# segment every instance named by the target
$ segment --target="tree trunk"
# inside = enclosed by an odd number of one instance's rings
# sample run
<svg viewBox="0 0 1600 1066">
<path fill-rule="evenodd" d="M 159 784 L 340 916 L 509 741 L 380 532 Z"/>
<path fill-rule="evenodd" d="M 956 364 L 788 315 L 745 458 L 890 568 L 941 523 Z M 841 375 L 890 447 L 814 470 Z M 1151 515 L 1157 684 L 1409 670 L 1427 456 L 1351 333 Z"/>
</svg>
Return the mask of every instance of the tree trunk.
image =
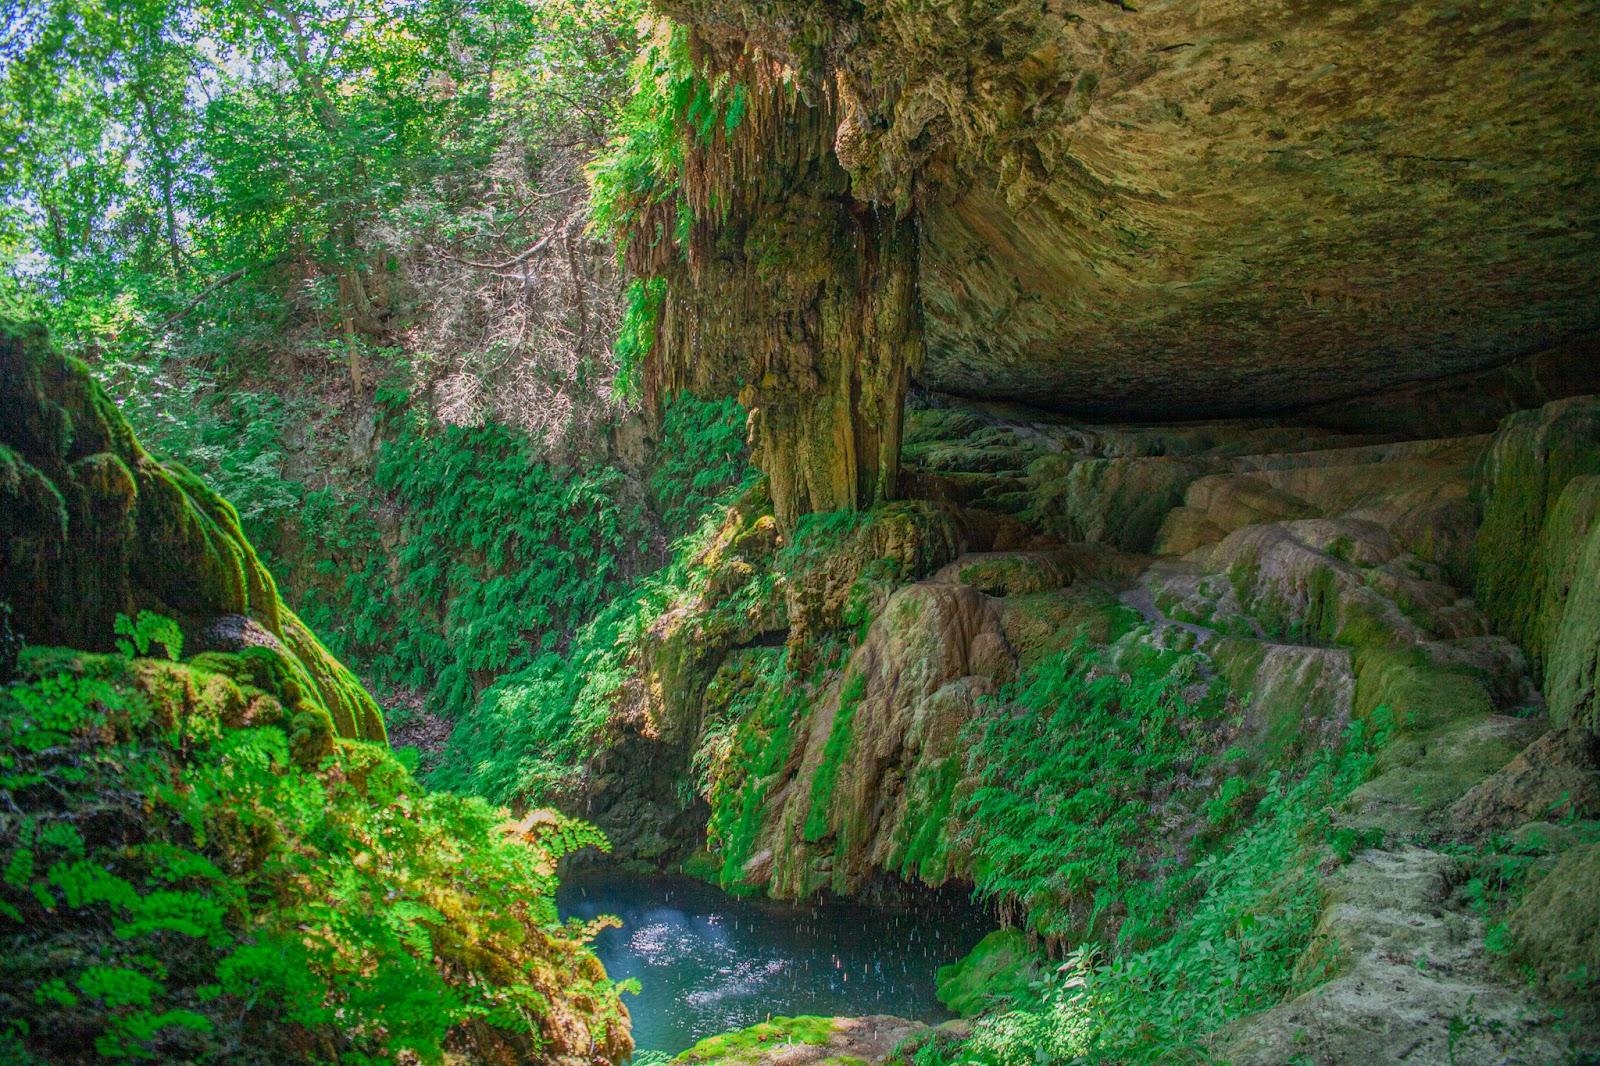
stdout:
<svg viewBox="0 0 1600 1066">
<path fill-rule="evenodd" d="M 355 331 L 353 317 L 347 313 L 344 319 L 344 331 L 347 348 L 348 365 L 353 395 L 358 398 L 363 394 L 364 386 L 359 346 Z"/>
</svg>

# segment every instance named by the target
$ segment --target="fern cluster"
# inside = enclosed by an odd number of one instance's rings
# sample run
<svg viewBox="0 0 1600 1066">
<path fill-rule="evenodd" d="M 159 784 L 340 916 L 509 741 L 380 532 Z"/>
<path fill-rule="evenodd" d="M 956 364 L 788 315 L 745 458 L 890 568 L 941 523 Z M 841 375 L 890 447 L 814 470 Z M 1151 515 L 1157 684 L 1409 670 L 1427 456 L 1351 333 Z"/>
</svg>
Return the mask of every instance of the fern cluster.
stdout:
<svg viewBox="0 0 1600 1066">
<path fill-rule="evenodd" d="M 1124 880 L 1115 891 L 1123 934 L 1108 946 L 1090 939 L 1071 952 L 1058 972 L 1018 997 L 1015 1009 L 978 1020 L 967 1039 L 939 1038 L 920 1047 L 913 1056 L 914 1066 L 1031 1066 L 1036 1062 L 1085 1061 L 1149 1062 L 1206 1061 L 1200 1040 L 1233 1019 L 1274 1004 L 1326 975 L 1295 971 L 1311 939 L 1322 904 L 1315 867 L 1332 853 L 1337 854 L 1340 832 L 1333 824 L 1334 807 L 1366 778 L 1392 727 L 1387 709 L 1379 708 L 1366 720 L 1352 721 L 1339 748 L 1320 752 L 1300 774 L 1270 771 L 1248 820 L 1240 828 L 1198 848 L 1193 862 L 1149 880 Z M 1094 735 L 1103 724 L 1089 721 L 1084 734 L 1060 733 L 1069 747 L 1075 735 Z M 1145 700 L 1142 718 L 1161 711 Z"/>
<path fill-rule="evenodd" d="M 755 475 L 748 463 L 745 449 L 746 414 L 736 400 L 706 401 L 682 394 L 667 404 L 663 414 L 660 446 L 654 456 L 648 480 L 650 495 L 668 537 L 674 540 L 691 532 L 715 500 Z"/>
<path fill-rule="evenodd" d="M 618 466 L 599 464 L 576 470 L 554 467 L 527 438 L 498 425 L 430 429 L 404 410 L 388 425 L 374 473 L 376 497 L 348 490 L 307 492 L 299 518 L 304 554 L 321 579 L 306 590 L 305 616 L 341 654 L 377 682 L 427 691 L 431 709 L 454 719 L 468 717 L 489 685 L 560 688 L 558 662 L 583 660 L 594 643 L 584 626 L 630 593 L 641 567 L 656 557 L 662 523 L 676 535 L 692 527 L 714 499 L 746 476 L 742 411 L 734 403 L 710 403 L 683 396 L 666 407 L 659 459 L 649 473 L 649 502 Z M 541 699 L 570 703 L 566 692 Z M 499 796 L 497 786 L 473 790 Z"/>
<path fill-rule="evenodd" d="M 703 590 L 708 574 L 696 564 L 723 517 L 717 508 L 708 504 L 693 533 L 677 541 L 668 565 L 628 585 L 589 621 L 578 627 L 564 649 L 545 650 L 525 666 L 502 675 L 486 689 L 452 735 L 441 763 L 429 778 L 435 785 L 482 795 L 500 803 L 523 797 L 540 803 L 577 794 L 587 763 L 598 747 L 596 739 L 610 719 L 624 684 L 632 678 L 629 658 L 646 633 L 668 609 Z"/>
<path fill-rule="evenodd" d="M 361 569 L 346 569 L 342 594 L 308 607 L 313 626 L 337 635 L 341 648 L 380 681 L 431 691 L 434 708 L 454 716 L 469 710 L 480 687 L 494 677 L 523 669 L 620 591 L 628 578 L 621 561 L 635 551 L 646 522 L 640 502 L 629 502 L 620 470 L 604 466 L 582 471 L 559 471 L 544 461 L 531 441 L 501 426 L 447 427 L 434 433 L 410 417 L 379 450 L 374 483 L 399 512 L 399 546 L 392 559 L 368 549 Z M 324 530 L 335 538 L 352 528 L 371 538 L 380 531 L 357 498 Z M 337 541 L 324 556 L 329 569 L 344 569 Z"/>
<path fill-rule="evenodd" d="M 626 1025 L 614 988 L 584 945 L 592 930 L 559 923 L 554 906 L 554 862 L 565 850 L 605 843 L 594 830 L 552 815 L 529 844 L 508 835 L 503 816 L 481 802 L 422 790 L 385 748 L 339 741 L 319 756 L 292 747 L 277 697 L 233 681 L 232 657 L 211 654 L 187 663 L 29 648 L 23 655 L 23 680 L 0 691 L 0 794 L 10 814 L 0 856 L 0 944 L 8 975 L 0 991 L 0 1058 L 17 1063 L 88 1060 L 370 1063 L 408 1054 L 420 1062 L 440 1062 L 448 1052 L 495 1060 L 559 1052 L 578 1026 L 601 1056 L 619 1060 L 627 1051 Z M 140 647 L 170 635 L 152 619 L 127 627 Z"/>
<path fill-rule="evenodd" d="M 708 850 L 720 860 L 717 879 L 726 888 L 738 890 L 744 881 L 744 866 L 751 856 L 764 819 L 768 791 L 789 758 L 795 738 L 795 727 L 806 711 L 811 691 L 790 669 L 787 649 L 763 649 L 751 683 L 730 703 L 727 715 L 733 731 L 728 753 L 708 782 L 707 797 L 711 810 L 706 833 Z"/>
<path fill-rule="evenodd" d="M 1160 812 L 1150 798 L 1153 788 L 1181 773 L 1203 775 L 1206 757 L 1195 733 L 1222 710 L 1224 693 L 1215 685 L 1191 704 L 1184 696 L 1197 677 L 1196 657 L 1143 646 L 1148 658 L 1125 673 L 1105 668 L 1085 639 L 1038 662 L 968 727 L 969 769 L 977 782 L 960 816 L 977 891 L 1021 911 L 1027 926 L 1042 938 L 1059 939 L 1096 928 L 1102 917 L 1119 910 L 1128 891 L 1151 876 L 1149 855 L 1140 850 L 1159 839 Z"/>
</svg>

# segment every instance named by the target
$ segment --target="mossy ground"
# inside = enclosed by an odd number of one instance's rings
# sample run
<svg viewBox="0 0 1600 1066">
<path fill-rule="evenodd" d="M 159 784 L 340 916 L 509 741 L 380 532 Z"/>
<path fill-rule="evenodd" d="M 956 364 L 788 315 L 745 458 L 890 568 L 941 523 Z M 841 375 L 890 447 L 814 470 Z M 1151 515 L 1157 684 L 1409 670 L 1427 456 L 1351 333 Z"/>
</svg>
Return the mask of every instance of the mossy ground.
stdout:
<svg viewBox="0 0 1600 1066">
<path fill-rule="evenodd" d="M 827 1043 L 835 1031 L 836 1018 L 809 1016 L 789 1017 L 779 1016 L 735 1032 L 714 1036 L 701 1041 L 675 1058 L 674 1063 L 722 1063 L 730 1065 L 756 1062 L 787 1045 L 819 1045 Z"/>
</svg>

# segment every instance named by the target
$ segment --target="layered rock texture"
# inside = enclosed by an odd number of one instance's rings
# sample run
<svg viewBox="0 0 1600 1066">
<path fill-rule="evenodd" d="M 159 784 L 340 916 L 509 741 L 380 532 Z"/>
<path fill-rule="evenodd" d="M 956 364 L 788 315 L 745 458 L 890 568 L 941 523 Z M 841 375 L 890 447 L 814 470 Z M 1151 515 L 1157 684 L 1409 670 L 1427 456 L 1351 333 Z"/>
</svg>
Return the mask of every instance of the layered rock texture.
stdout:
<svg viewBox="0 0 1600 1066">
<path fill-rule="evenodd" d="M 1107 418 L 1173 418 L 1278 413 L 1410 381 L 1483 371 L 1600 327 L 1595 245 L 1600 206 L 1600 89 L 1590 5 L 1306 3 L 979 3 L 958 8 L 914 0 L 855 7 L 788 1 L 675 0 L 662 6 L 692 33 L 696 61 L 709 79 L 729 73 L 749 91 L 740 127 L 689 136 L 675 201 L 641 214 L 630 265 L 670 282 L 655 361 L 657 386 L 726 390 L 743 381 L 781 523 L 802 512 L 872 502 L 892 472 L 898 383 L 910 376 L 932 389 Z"/>
<path fill-rule="evenodd" d="M 9 606 L 9 629 L 31 644 L 54 644 L 91 650 L 112 650 L 117 619 L 151 611 L 179 621 L 191 649 L 229 652 L 258 647 L 291 687 L 294 709 L 320 721 L 319 730 L 359 739 L 384 740 L 383 718 L 370 695 L 281 601 L 273 579 L 241 533 L 235 509 L 186 469 L 157 461 L 139 445 L 128 425 L 85 367 L 56 353 L 41 327 L 0 324 L 0 602 Z"/>
</svg>

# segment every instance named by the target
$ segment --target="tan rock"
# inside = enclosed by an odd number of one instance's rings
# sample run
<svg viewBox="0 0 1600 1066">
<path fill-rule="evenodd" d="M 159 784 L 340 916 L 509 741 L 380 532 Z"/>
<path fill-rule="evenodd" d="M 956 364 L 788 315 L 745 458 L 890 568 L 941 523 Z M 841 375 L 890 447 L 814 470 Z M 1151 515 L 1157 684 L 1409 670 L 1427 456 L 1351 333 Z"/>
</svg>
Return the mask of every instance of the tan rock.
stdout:
<svg viewBox="0 0 1600 1066">
<path fill-rule="evenodd" d="M 1569 728 L 1543 734 L 1491 777 L 1475 786 L 1450 808 L 1450 824 L 1461 832 L 1482 832 L 1508 829 L 1531 821 L 1600 816 L 1600 756 L 1594 736 Z"/>
</svg>

